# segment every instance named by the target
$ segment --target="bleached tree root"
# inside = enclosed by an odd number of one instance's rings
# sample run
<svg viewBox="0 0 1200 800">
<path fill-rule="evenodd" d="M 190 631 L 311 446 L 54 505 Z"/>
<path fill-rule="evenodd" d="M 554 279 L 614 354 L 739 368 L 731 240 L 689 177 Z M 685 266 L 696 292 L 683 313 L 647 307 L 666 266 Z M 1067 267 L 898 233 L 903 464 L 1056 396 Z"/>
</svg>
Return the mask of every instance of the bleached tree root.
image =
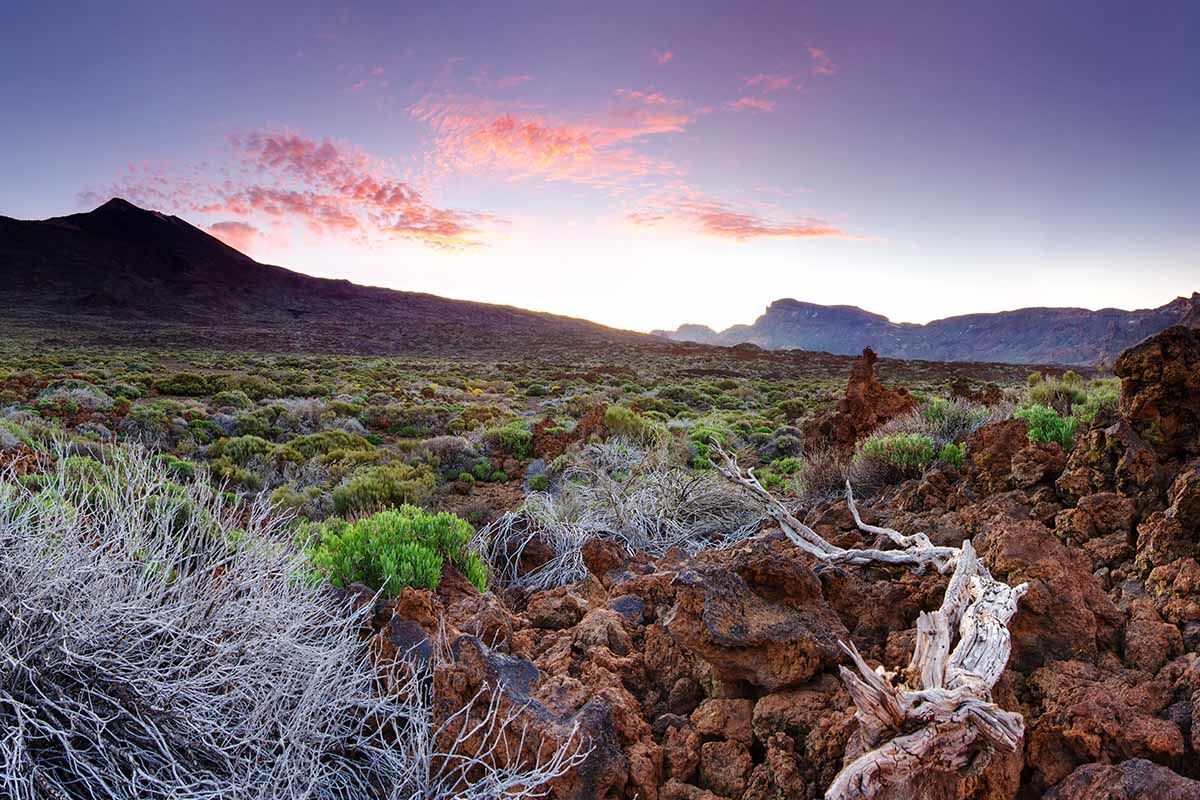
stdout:
<svg viewBox="0 0 1200 800">
<path fill-rule="evenodd" d="M 931 564 L 942 573 L 953 570 L 940 609 L 918 617 L 916 642 L 909 666 L 898 672 L 868 666 L 852 643 L 841 643 L 855 668 L 840 667 L 841 676 L 855 704 L 860 738 L 867 751 L 845 766 L 826 791 L 826 800 L 868 800 L 889 788 L 914 787 L 930 772 L 971 774 L 983 767 L 993 751 L 1013 752 L 1023 734 L 1023 718 L 992 703 L 991 690 L 1005 668 L 1012 647 L 1007 625 L 1028 585 L 1010 586 L 991 577 L 968 539 L 958 548 L 935 546 L 923 532 L 907 536 L 894 530 L 863 523 L 847 481 L 846 500 L 859 529 L 891 542 L 895 549 L 847 549 L 834 546 L 798 519 L 761 485 L 751 471 L 741 469 L 733 456 L 722 451 L 721 473 L 756 497 L 793 543 L 817 559 L 832 563 L 905 565 L 919 572 Z"/>
</svg>

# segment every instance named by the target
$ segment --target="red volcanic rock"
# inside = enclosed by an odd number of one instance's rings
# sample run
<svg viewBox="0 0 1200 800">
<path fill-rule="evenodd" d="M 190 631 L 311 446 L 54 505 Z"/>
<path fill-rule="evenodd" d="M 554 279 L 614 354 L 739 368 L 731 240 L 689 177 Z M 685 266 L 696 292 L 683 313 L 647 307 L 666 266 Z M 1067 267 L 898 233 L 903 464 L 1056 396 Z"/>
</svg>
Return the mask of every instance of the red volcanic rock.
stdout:
<svg viewBox="0 0 1200 800">
<path fill-rule="evenodd" d="M 1124 659 L 1127 664 L 1152 674 L 1157 672 L 1167 661 L 1183 653 L 1183 639 L 1177 627 L 1162 620 L 1151 600 L 1142 598 L 1131 603 L 1130 616 L 1124 631 Z"/>
<path fill-rule="evenodd" d="M 749 751 L 743 744 L 733 741 L 713 741 L 702 744 L 699 772 L 699 783 L 701 787 L 731 798 L 740 798 L 746 789 L 748 777 L 753 764 Z"/>
<path fill-rule="evenodd" d="M 1168 564 L 1156 567 L 1150 573 L 1146 581 L 1146 591 L 1154 599 L 1156 606 L 1164 619 L 1176 624 L 1183 625 L 1200 621 L 1200 565 L 1195 558 L 1180 558 Z"/>
<path fill-rule="evenodd" d="M 1181 471 L 1168 491 L 1169 506 L 1164 511 L 1152 513 L 1138 528 L 1136 565 L 1143 575 L 1157 566 L 1168 564 L 1180 558 L 1200 558 L 1200 461 L 1194 461 Z"/>
<path fill-rule="evenodd" d="M 533 595 L 528 601 L 525 614 L 530 624 L 537 628 L 556 630 L 572 627 L 581 620 L 588 610 L 588 603 L 569 587 L 564 586 Z"/>
<path fill-rule="evenodd" d="M 1127 560 L 1132 553 L 1131 540 L 1137 505 L 1130 499 L 1112 492 L 1102 492 L 1082 498 L 1076 507 L 1059 512 L 1055 520 L 1055 533 L 1067 546 L 1082 548 L 1092 559 L 1093 569 L 1103 565 L 1114 566 Z"/>
<path fill-rule="evenodd" d="M 735 699 L 711 698 L 703 701 L 691 715 L 691 722 L 696 731 L 702 735 L 712 737 L 720 737 L 737 741 L 748 747 L 752 744 L 753 738 L 751 723 L 754 706 L 753 701 L 746 699 Z"/>
<path fill-rule="evenodd" d="M 1200 781 L 1191 780 L 1147 759 L 1132 759 L 1118 764 L 1088 764 L 1078 768 L 1045 795 L 1045 800 L 1200 800 Z"/>
<path fill-rule="evenodd" d="M 1043 483 L 1051 483 L 1061 474 L 1067 463 L 1067 455 L 1058 443 L 1028 442 L 1012 457 L 1009 482 L 1014 488 L 1029 489 Z"/>
<path fill-rule="evenodd" d="M 1011 585 L 1028 581 L 1029 588 L 1009 626 L 1012 636 L 1011 669 L 1028 670 L 1050 660 L 1063 659 L 1096 660 L 1101 651 L 1115 645 L 1123 618 L 1091 572 L 1091 564 L 1086 556 L 1063 545 L 1050 530 L 1038 522 L 1000 520 L 974 542 L 991 572 Z"/>
<path fill-rule="evenodd" d="M 1177 764 L 1187 746 L 1177 724 L 1157 716 L 1171 703 L 1171 686 L 1164 682 L 1135 683 L 1133 676 L 1110 675 L 1093 666 L 1079 662 L 1054 662 L 1030 675 L 1028 686 L 1037 701 L 1039 713 L 1027 732 L 1026 766 L 1033 771 L 1033 785 L 1044 788 L 1055 785 L 1082 764 L 1098 761 L 1114 762 L 1132 758 L 1146 758 L 1168 766 Z"/>
<path fill-rule="evenodd" d="M 805 428 L 805 440 L 810 448 L 831 447 L 843 450 L 851 450 L 857 440 L 891 419 L 916 408 L 916 403 L 905 388 L 889 389 L 876 379 L 873 369 L 878 357 L 870 347 L 863 349 L 862 357 L 853 365 L 844 398 L 839 402 L 836 411 L 810 422 Z"/>
<path fill-rule="evenodd" d="M 782 800 L 786 798 L 798 798 L 807 796 L 808 785 L 802 773 L 800 761 L 795 753 L 795 744 L 791 738 L 783 734 L 775 734 L 765 744 L 765 761 L 755 766 L 748 780 L 747 788 L 742 796 L 742 800 Z"/>
<path fill-rule="evenodd" d="M 1123 352 L 1114 365 L 1114 373 L 1122 379 L 1120 412 L 1161 458 L 1168 459 L 1200 455 L 1200 331 L 1177 326 L 1168 329 Z"/>
<path fill-rule="evenodd" d="M 967 462 L 965 466 L 968 481 L 979 493 L 986 494 L 1002 492 L 1010 488 L 1010 479 L 1013 469 L 1013 458 L 1029 443 L 1026 422 L 1015 418 L 985 425 L 974 432 L 966 439 Z"/>
<path fill-rule="evenodd" d="M 818 672 L 841 660 L 837 640 L 847 638 L 847 630 L 825 602 L 818 578 L 796 558 L 773 551 L 768 542 L 752 540 L 740 548 L 701 554 L 692 567 L 679 572 L 674 580 L 678 588 L 677 601 L 663 623 L 679 645 L 709 663 L 717 677 L 732 681 L 745 681 L 769 690 L 803 683 Z"/>
<path fill-rule="evenodd" d="M 1063 473 L 1055 483 L 1061 497 L 1070 504 L 1089 494 L 1107 491 L 1115 491 L 1137 500 L 1140 508 L 1154 504 L 1163 485 L 1162 471 L 1154 452 L 1128 422 L 1122 419 L 1107 427 L 1091 428 L 1076 442 Z"/>
</svg>

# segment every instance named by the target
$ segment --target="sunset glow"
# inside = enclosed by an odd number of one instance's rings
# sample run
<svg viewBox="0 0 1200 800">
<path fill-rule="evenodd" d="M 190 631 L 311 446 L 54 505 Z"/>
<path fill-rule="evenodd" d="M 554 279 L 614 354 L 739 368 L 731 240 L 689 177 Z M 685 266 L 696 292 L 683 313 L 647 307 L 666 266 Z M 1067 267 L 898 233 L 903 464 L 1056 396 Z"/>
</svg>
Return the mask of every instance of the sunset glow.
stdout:
<svg viewBox="0 0 1200 800">
<path fill-rule="evenodd" d="M 717 327 L 750 320 L 776 298 L 854 304 L 904 321 L 1036 305 L 1151 307 L 1193 290 L 1200 267 L 1200 106 L 1195 97 L 1197 12 L 1194 4 L 1166 3 L 1148 10 L 1112 3 L 876 7 L 842 11 L 791 4 L 550 4 L 537 6 L 364 4 L 325 9 L 219 3 L 173 8 L 149 3 L 63 15 L 29 6 L 6 15 L 0 95 L 14 125 L 1 126 L 0 214 L 42 218 L 92 208 L 113 195 L 186 219 L 263 262 L 352 281 L 553 311 L 644 331 L 697 321 Z"/>
</svg>

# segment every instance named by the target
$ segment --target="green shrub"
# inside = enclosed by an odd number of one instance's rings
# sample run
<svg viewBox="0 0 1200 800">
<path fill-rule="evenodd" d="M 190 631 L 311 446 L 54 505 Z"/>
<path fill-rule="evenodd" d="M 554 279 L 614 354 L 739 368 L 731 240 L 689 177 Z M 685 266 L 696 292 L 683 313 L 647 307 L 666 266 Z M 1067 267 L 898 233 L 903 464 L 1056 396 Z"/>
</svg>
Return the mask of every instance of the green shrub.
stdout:
<svg viewBox="0 0 1200 800">
<path fill-rule="evenodd" d="M 550 485 L 550 477 L 543 473 L 529 477 L 529 490 L 542 492 L 546 491 Z"/>
<path fill-rule="evenodd" d="M 648 419 L 638 414 L 627 407 L 616 404 L 607 406 L 604 416 L 604 425 L 610 436 L 622 436 L 646 444 L 653 444 L 666 439 L 666 428 L 660 423 Z"/>
<path fill-rule="evenodd" d="M 1086 426 L 1091 424 L 1100 410 L 1115 410 L 1119 404 L 1120 382 L 1115 378 L 1101 378 L 1090 382 L 1086 389 L 1086 396 L 1084 402 L 1073 409 L 1073 415 L 1078 422 Z"/>
<path fill-rule="evenodd" d="M 421 504 L 428 501 L 436 483 L 436 475 L 426 466 L 416 467 L 405 464 L 394 464 L 368 468 L 354 475 L 333 491 L 332 496 L 335 512 L 340 515 L 359 514 L 407 504 Z"/>
<path fill-rule="evenodd" d="M 433 590 L 439 586 L 443 562 L 448 561 L 482 591 L 486 591 L 488 575 L 485 563 L 469 545 L 475 532 L 467 521 L 448 513 L 431 514 L 411 505 L 402 505 L 394 510 L 384 511 L 352 523 L 339 519 L 330 520 L 320 526 L 310 556 L 313 566 L 334 585 L 342 588 L 359 582 L 390 596 L 398 595 L 406 586 Z"/>
<path fill-rule="evenodd" d="M 1014 417 L 1025 421 L 1028 429 L 1028 439 L 1037 442 L 1057 442 L 1065 449 L 1070 449 L 1073 443 L 1076 421 L 1073 417 L 1062 417 L 1054 409 L 1038 404 L 1034 404 L 1014 411 Z"/>
<path fill-rule="evenodd" d="M 1045 406 L 1055 410 L 1064 415 L 1069 414 L 1073 405 L 1084 402 L 1086 398 L 1086 393 L 1083 387 L 1077 382 L 1068 383 L 1062 380 L 1050 378 L 1043 381 L 1029 389 L 1028 394 L 1029 399 L 1032 404 Z"/>
<path fill-rule="evenodd" d="M 904 433 L 892 435 L 874 435 L 859 444 L 852 463 L 852 481 L 869 486 L 885 485 L 910 478 L 919 477 L 932 462 L 935 454 L 935 442 L 930 436 L 918 433 Z"/>
<path fill-rule="evenodd" d="M 180 372 L 154 379 L 154 387 L 159 393 L 169 395 L 198 397 L 210 394 L 212 388 L 207 377 L 200 374 L 188 372 Z"/>
<path fill-rule="evenodd" d="M 240 391 L 256 402 L 268 397 L 280 397 L 283 393 L 278 384 L 267 378 L 257 375 L 229 375 L 219 379 L 218 384 L 220 389 L 227 392 Z"/>
<path fill-rule="evenodd" d="M 224 390 L 219 392 L 212 397 L 212 406 L 216 408 L 232 407 L 236 409 L 243 410 L 253 407 L 254 403 L 252 399 L 243 391 L 239 389 L 233 390 Z"/>
<path fill-rule="evenodd" d="M 1041 372 L 1036 372 L 1036 371 L 1029 374 L 1026 380 L 1027 386 L 1032 387 L 1036 386 L 1042 382 L 1043 376 Z"/>
<path fill-rule="evenodd" d="M 296 437 L 289 441 L 287 445 L 298 451 L 306 460 L 319 456 L 327 455 L 335 451 L 344 450 L 371 450 L 375 446 L 364 437 L 356 434 L 340 430 L 327 430 Z"/>
<path fill-rule="evenodd" d="M 519 459 L 529 458 L 532 454 L 533 448 L 533 434 L 521 422 L 512 422 L 502 426 L 488 429 L 483 435 L 483 442 L 494 452 L 503 452 Z"/>
<path fill-rule="evenodd" d="M 939 454 L 939 460 L 953 466 L 957 469 L 962 467 L 965 457 L 965 448 L 962 444 L 946 443 L 942 448 Z"/>
</svg>

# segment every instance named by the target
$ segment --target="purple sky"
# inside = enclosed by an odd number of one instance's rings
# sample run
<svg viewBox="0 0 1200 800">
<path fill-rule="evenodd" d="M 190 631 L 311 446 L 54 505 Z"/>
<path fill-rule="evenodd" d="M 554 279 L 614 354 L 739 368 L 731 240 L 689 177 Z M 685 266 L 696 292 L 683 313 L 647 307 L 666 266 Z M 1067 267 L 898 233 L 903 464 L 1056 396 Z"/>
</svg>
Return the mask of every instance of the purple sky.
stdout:
<svg viewBox="0 0 1200 800">
<path fill-rule="evenodd" d="M 255 3 L 13 3 L 0 19 L 0 214 L 36 219 L 92 207 L 113 194 L 184 217 L 260 259 L 314 274 L 566 313 L 636 329 L 750 321 L 774 298 L 856 304 L 904 322 L 1033 305 L 1148 307 L 1200 288 L 1200 2 L 706 3 Z"/>
</svg>

